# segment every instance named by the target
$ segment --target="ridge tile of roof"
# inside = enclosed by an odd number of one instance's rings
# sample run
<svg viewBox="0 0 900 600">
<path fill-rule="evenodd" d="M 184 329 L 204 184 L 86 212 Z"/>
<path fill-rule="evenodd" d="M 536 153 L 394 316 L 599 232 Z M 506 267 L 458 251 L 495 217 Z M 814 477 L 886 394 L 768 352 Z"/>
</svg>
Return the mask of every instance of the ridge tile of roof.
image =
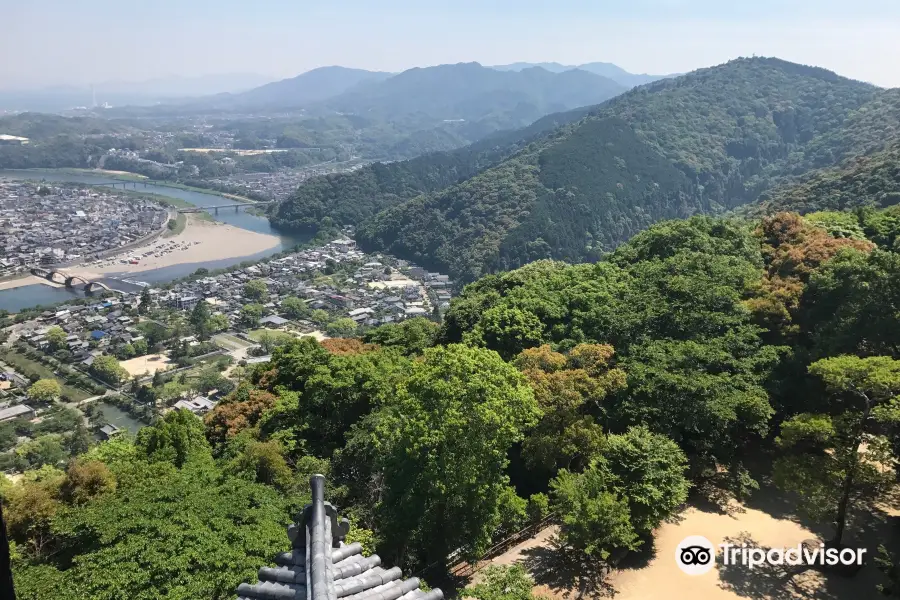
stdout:
<svg viewBox="0 0 900 600">
<path fill-rule="evenodd" d="M 379 555 L 363 556 L 360 543 L 345 544 L 344 539 L 350 528 L 346 519 L 339 519 L 335 507 L 324 501 L 325 481 L 324 475 L 313 475 L 310 479 L 312 501 L 301 513 L 299 523 L 287 527 L 292 550 L 275 555 L 275 567 L 265 566 L 258 570 L 258 584 L 241 583 L 237 589 L 238 600 L 443 600 L 443 592 L 438 588 L 425 592 L 420 589 L 420 580 L 416 577 L 404 579 L 400 567 L 383 569 Z"/>
</svg>

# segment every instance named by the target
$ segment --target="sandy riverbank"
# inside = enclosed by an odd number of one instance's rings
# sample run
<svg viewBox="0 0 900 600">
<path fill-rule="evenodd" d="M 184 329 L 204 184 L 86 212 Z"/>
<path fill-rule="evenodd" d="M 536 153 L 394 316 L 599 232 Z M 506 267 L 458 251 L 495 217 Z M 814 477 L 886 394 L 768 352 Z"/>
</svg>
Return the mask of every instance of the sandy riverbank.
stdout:
<svg viewBox="0 0 900 600">
<path fill-rule="evenodd" d="M 112 273 L 134 273 L 186 263 L 196 263 L 249 256 L 275 248 L 279 243 L 279 239 L 275 236 L 254 232 L 218 222 L 206 221 L 189 214 L 187 224 L 183 232 L 170 238 L 160 238 L 139 248 L 134 249 L 121 255 L 100 261 L 66 268 L 67 273 L 76 274 L 89 279 Z M 119 261 L 136 259 L 138 264 L 124 264 Z"/>
<path fill-rule="evenodd" d="M 4 290 L 33 285 L 38 284 L 48 285 L 52 287 L 64 287 L 64 286 L 33 275 L 26 275 L 16 279 L 0 282 L 0 290 Z"/>
</svg>

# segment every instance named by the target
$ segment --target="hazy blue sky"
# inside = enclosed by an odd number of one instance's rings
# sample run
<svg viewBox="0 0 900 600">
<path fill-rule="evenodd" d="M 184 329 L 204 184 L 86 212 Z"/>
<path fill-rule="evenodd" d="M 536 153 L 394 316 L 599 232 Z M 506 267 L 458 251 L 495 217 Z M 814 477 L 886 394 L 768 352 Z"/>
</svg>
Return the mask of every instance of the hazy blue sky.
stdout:
<svg viewBox="0 0 900 600">
<path fill-rule="evenodd" d="M 886 86 L 900 86 L 900 0 L 543 0 L 176 0 L 0 0 L 0 88 L 26 87 L 61 83 L 85 83 L 109 80 L 141 80 L 162 76 L 253 71 L 281 79 L 315 67 L 333 64 L 390 71 L 449 62 L 478 61 L 485 65 L 518 61 L 613 62 L 633 72 L 665 73 L 685 71 L 756 53 L 826 67 L 845 75 Z"/>
</svg>

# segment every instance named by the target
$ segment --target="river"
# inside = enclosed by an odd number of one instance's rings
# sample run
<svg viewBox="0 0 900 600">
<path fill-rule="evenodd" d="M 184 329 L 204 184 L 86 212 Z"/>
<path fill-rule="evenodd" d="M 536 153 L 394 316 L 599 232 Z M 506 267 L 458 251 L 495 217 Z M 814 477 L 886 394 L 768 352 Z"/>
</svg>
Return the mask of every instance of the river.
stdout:
<svg viewBox="0 0 900 600">
<path fill-rule="evenodd" d="M 189 275 L 201 267 L 211 270 L 233 266 L 245 261 L 258 260 L 300 244 L 309 238 L 285 235 L 272 228 L 267 218 L 250 214 L 245 211 L 220 210 L 218 215 L 213 215 L 214 220 L 247 230 L 279 237 L 279 244 L 268 251 L 247 256 L 198 263 L 182 264 L 130 274 L 121 278 L 114 277 L 106 283 L 116 283 L 119 289 L 128 288 L 127 284 L 123 286 L 119 280 L 136 281 L 159 284 Z M 0 291 L 0 309 L 12 312 L 28 307 L 58 303 L 74 297 L 83 296 L 81 292 L 38 284 Z M 95 185 L 113 183 L 114 179 L 100 175 L 46 171 L 14 170 L 0 170 L 0 178 L 79 183 Z M 215 194 L 209 194 L 165 186 L 139 183 L 136 191 L 156 194 L 179 199 L 199 207 L 204 207 L 235 203 L 231 199 Z"/>
</svg>

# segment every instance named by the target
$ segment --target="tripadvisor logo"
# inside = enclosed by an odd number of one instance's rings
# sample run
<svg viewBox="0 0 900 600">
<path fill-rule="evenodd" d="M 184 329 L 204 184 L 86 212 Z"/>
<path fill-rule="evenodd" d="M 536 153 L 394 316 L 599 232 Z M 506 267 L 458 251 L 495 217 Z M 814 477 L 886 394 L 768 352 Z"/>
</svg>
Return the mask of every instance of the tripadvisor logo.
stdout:
<svg viewBox="0 0 900 600">
<path fill-rule="evenodd" d="M 676 563 L 681 570 L 687 574 L 692 575 L 701 575 L 710 571 L 715 565 L 715 548 L 709 540 L 702 536 L 689 536 L 678 544 L 675 554 Z"/>
<path fill-rule="evenodd" d="M 812 566 L 863 565 L 866 548 L 827 548 L 823 543 L 816 547 L 809 547 L 799 544 L 795 547 L 765 549 L 744 544 L 740 545 L 727 543 L 718 545 L 723 565 L 742 565 L 751 570 L 762 565 L 779 566 L 783 565 L 798 566 L 803 565 Z M 688 536 L 677 546 L 675 554 L 676 563 L 683 572 L 690 575 L 701 575 L 710 571 L 715 565 L 716 548 L 707 538 L 700 536 Z"/>
</svg>

